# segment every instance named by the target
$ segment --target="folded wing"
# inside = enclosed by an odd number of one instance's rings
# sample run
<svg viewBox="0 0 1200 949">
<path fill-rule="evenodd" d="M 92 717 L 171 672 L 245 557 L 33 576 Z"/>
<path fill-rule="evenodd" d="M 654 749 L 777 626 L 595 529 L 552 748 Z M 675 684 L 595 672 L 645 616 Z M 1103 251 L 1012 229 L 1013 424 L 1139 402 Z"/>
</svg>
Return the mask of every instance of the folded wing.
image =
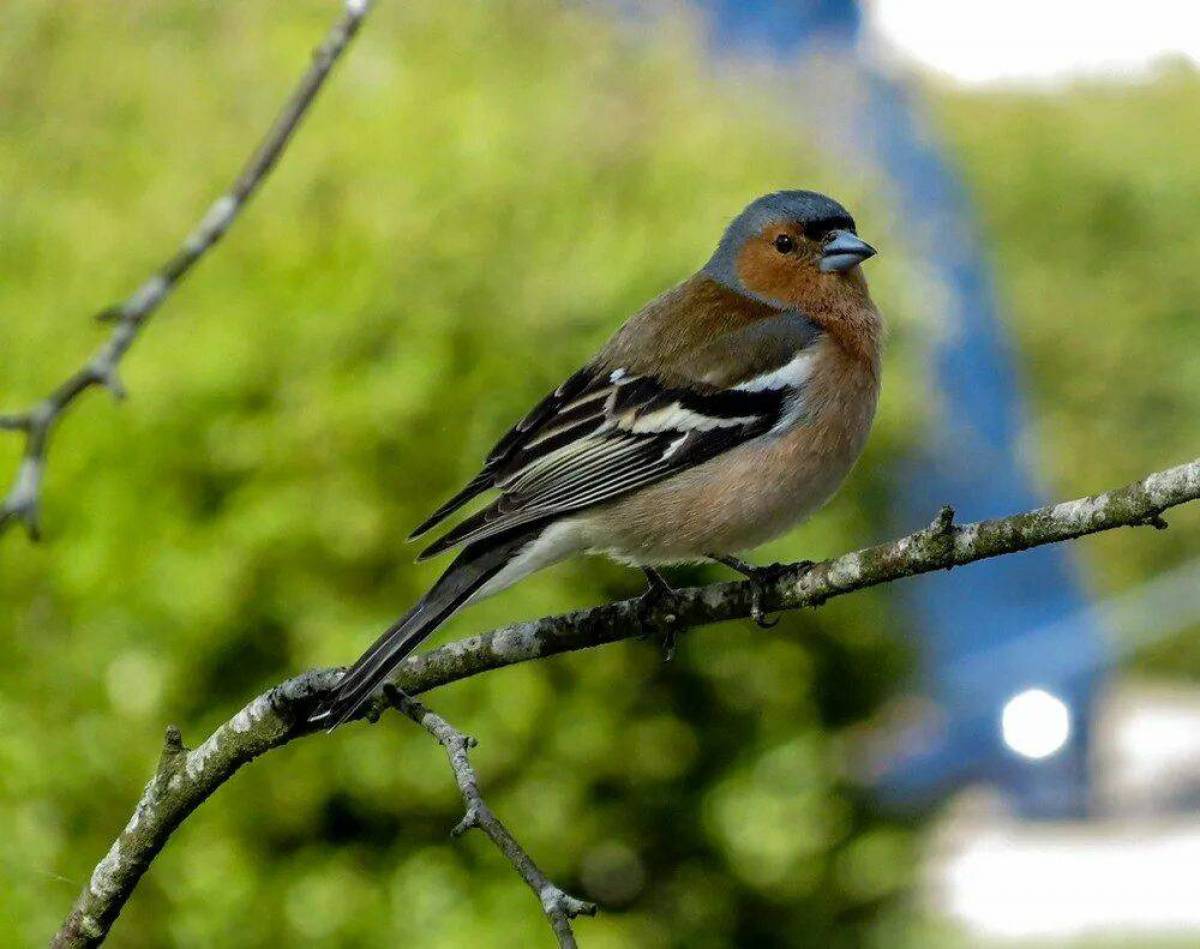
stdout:
<svg viewBox="0 0 1200 949">
<path fill-rule="evenodd" d="M 465 490 L 422 526 L 423 530 L 474 495 L 493 487 L 503 492 L 490 506 L 470 517 L 425 550 L 422 559 L 459 545 L 478 541 L 535 522 L 598 505 L 702 463 L 777 426 L 803 400 L 803 380 L 775 373 L 730 389 L 698 385 L 670 386 L 655 377 L 589 368 L 578 373 L 543 401 L 496 446 L 482 471 Z"/>
</svg>

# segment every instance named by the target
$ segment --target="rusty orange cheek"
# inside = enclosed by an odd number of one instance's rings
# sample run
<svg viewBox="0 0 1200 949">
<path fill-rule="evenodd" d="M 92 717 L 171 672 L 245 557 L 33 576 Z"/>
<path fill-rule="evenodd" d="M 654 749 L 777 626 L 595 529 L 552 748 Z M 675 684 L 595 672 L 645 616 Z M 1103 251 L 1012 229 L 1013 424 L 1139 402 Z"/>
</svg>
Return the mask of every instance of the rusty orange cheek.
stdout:
<svg viewBox="0 0 1200 949">
<path fill-rule="evenodd" d="M 783 255 L 765 242 L 751 241 L 743 248 L 736 261 L 736 269 L 743 286 L 755 293 L 771 299 L 788 302 L 796 300 L 801 296 L 807 283 L 806 275 L 808 268 L 794 255 Z"/>
</svg>

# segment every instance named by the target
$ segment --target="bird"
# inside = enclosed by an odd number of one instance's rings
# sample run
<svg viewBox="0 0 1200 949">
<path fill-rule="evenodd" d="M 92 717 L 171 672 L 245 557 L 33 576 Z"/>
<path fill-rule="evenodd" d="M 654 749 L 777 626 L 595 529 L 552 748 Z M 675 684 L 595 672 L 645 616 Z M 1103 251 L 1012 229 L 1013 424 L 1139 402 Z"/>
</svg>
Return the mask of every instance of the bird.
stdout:
<svg viewBox="0 0 1200 949">
<path fill-rule="evenodd" d="M 332 687 L 310 720 L 333 728 L 355 716 L 408 654 L 462 607 L 494 595 L 534 572 L 578 554 L 602 554 L 646 572 L 649 599 L 669 588 L 658 568 L 675 564 L 717 561 L 760 581 L 768 568 L 754 567 L 737 556 L 783 534 L 822 507 L 838 489 L 864 449 L 880 392 L 883 325 L 860 265 L 877 251 L 858 235 L 855 221 L 842 204 L 814 190 L 784 190 L 758 197 L 733 218 L 701 270 L 648 303 L 625 322 L 591 360 L 540 401 L 495 444 L 477 475 L 414 530 L 409 540 L 422 536 L 487 491 L 499 494 L 420 552 L 421 560 L 458 548 L 457 556 L 424 596 L 389 628 Z"/>
</svg>

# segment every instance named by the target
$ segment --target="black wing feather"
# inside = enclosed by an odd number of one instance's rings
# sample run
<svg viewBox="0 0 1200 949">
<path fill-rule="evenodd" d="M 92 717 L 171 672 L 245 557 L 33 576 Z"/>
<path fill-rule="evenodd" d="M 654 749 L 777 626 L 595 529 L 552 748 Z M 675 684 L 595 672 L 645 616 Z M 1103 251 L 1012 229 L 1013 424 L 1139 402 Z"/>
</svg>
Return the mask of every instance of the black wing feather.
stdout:
<svg viewBox="0 0 1200 949">
<path fill-rule="evenodd" d="M 743 442 L 768 432 L 779 420 L 797 391 L 786 387 L 756 390 L 716 390 L 706 393 L 693 388 L 669 387 L 651 377 L 627 377 L 609 381 L 605 408 L 551 434 L 527 438 L 524 448 L 507 453 L 504 463 L 492 465 L 493 484 L 504 492 L 493 504 L 471 516 L 420 553 L 423 560 L 463 543 L 472 543 L 531 522 L 604 503 L 708 460 Z"/>
<path fill-rule="evenodd" d="M 464 488 L 443 504 L 409 534 L 409 541 L 427 532 L 474 498 L 495 486 L 497 470 L 516 452 L 537 435 L 540 427 L 560 413 L 564 407 L 568 407 L 595 382 L 598 373 L 591 367 L 585 367 L 572 375 L 556 389 L 544 398 L 500 439 L 487 456 L 483 469 Z M 561 421 L 568 422 L 570 418 L 562 417 Z M 586 403 L 579 408 L 587 408 Z"/>
</svg>

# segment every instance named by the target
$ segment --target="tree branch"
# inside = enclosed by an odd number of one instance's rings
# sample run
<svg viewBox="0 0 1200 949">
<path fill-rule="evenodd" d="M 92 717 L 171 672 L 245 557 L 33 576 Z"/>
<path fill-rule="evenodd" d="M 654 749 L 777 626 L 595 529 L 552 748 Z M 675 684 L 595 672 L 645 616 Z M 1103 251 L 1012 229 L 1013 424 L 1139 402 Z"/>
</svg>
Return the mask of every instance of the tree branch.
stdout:
<svg viewBox="0 0 1200 949">
<path fill-rule="evenodd" d="M 35 406 L 23 411 L 0 415 L 0 429 L 25 433 L 24 452 L 9 493 L 0 506 L 0 534 L 15 521 L 23 521 L 31 540 L 40 538 L 39 507 L 51 431 L 60 417 L 83 392 L 94 386 L 105 386 L 117 399 L 126 395 L 118 373 L 119 364 L 159 305 L 185 275 L 213 245 L 219 241 L 280 158 L 332 68 L 358 30 L 373 0 L 345 0 L 343 13 L 313 55 L 313 61 L 282 108 L 276 120 L 229 190 L 216 200 L 173 256 L 122 302 L 108 307 L 97 318 L 116 324 L 110 335 L 88 361 Z"/>
<path fill-rule="evenodd" d="M 390 685 L 384 691 L 385 700 L 426 730 L 444 747 L 466 808 L 464 817 L 451 833 L 455 838 L 476 827 L 486 834 L 503 854 L 537 897 L 561 947 L 573 949 L 577 946 L 570 921 L 580 915 L 595 915 L 596 905 L 572 897 L 548 879 L 485 802 L 478 788 L 476 776 L 468 757 L 468 750 L 476 745 L 476 740 L 461 733 L 425 706 Z"/>
<path fill-rule="evenodd" d="M 793 566 L 762 586 L 746 580 L 675 591 L 648 616 L 634 599 L 518 624 L 455 642 L 405 660 L 394 681 L 409 696 L 497 668 L 613 642 L 652 632 L 678 632 L 709 623 L 749 617 L 755 609 L 791 610 L 820 605 L 830 598 L 901 579 L 1122 527 L 1150 526 L 1161 529 L 1164 510 L 1200 499 L 1200 458 L 1106 493 L 991 520 L 956 526 L 952 508 L 944 508 L 928 527 L 900 539 L 854 552 L 805 568 Z M 57 947 L 96 946 L 103 940 L 143 874 L 179 824 L 241 767 L 262 754 L 315 731 L 307 718 L 342 674 L 342 669 L 321 669 L 292 678 L 254 699 L 194 750 L 184 749 L 177 728 L 168 729 L 161 759 L 130 820 L 96 868 L 53 942 Z M 391 702 L 382 695 L 362 711 L 360 717 L 376 720 Z"/>
</svg>

